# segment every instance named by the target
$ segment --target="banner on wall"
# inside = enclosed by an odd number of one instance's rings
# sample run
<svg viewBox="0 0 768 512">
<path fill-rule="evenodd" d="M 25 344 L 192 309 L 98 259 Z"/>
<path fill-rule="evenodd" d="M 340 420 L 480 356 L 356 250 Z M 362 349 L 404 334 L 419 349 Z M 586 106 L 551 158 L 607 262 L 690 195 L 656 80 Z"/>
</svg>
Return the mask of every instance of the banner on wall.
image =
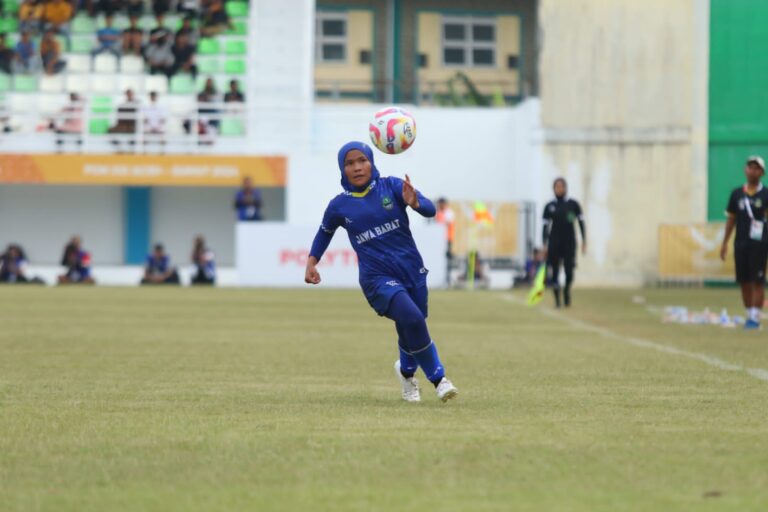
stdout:
<svg viewBox="0 0 768 512">
<path fill-rule="evenodd" d="M 148 186 L 238 186 L 244 177 L 250 176 L 257 187 L 285 187 L 286 181 L 287 159 L 283 156 L 153 155 L 48 155 L 0 154 L 0 183 L 75 185 L 125 185 Z"/>
<path fill-rule="evenodd" d="M 720 258 L 720 252 L 725 226 L 722 222 L 709 224 L 677 225 L 660 225 L 659 230 L 659 275 L 663 278 L 697 278 L 734 279 L 734 269 L 732 239 L 729 249 L 729 254 L 724 263 Z"/>
<path fill-rule="evenodd" d="M 236 266 L 239 284 L 245 286 L 288 287 L 310 286 L 304 284 L 304 273 L 310 246 L 317 231 L 317 226 L 295 226 L 273 222 L 241 222 L 236 227 Z M 356 255 L 344 230 L 339 228 L 318 266 L 322 281 L 319 286 L 334 288 L 358 288 L 358 268 Z M 439 287 L 445 283 L 446 269 L 446 245 L 444 228 L 436 225 L 410 226 L 428 272 L 428 283 L 429 287 Z"/>
</svg>

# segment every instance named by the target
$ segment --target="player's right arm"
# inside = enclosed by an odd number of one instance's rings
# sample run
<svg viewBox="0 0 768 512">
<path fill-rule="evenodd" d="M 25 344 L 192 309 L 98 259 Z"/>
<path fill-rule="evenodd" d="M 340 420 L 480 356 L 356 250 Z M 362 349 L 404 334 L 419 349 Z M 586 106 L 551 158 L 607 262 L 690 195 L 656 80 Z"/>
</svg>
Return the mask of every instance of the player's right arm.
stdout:
<svg viewBox="0 0 768 512">
<path fill-rule="evenodd" d="M 334 206 L 334 201 L 331 201 L 325 211 L 322 222 L 314 239 L 311 247 L 305 271 L 305 283 L 312 284 L 319 284 L 321 280 L 320 275 L 316 267 L 330 243 L 337 228 L 341 225 L 340 218 Z"/>
<path fill-rule="evenodd" d="M 736 220 L 736 216 L 738 209 L 738 202 L 737 191 L 734 191 L 731 195 L 726 211 L 727 217 L 726 226 L 720 253 L 721 260 L 725 261 L 728 251 L 728 243 L 735 226 Z"/>
</svg>

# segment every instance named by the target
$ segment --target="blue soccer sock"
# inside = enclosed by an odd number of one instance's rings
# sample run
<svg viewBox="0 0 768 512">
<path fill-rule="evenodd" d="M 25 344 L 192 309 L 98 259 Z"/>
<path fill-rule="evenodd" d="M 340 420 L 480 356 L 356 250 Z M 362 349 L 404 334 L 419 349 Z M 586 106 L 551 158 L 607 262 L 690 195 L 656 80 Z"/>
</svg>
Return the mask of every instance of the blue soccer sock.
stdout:
<svg viewBox="0 0 768 512">
<path fill-rule="evenodd" d="M 413 377 L 418 368 L 418 363 L 415 357 L 411 354 L 407 352 L 401 347 L 399 347 L 400 361 L 401 366 L 400 369 L 401 374 L 406 378 Z"/>
<path fill-rule="evenodd" d="M 425 374 L 428 380 L 437 386 L 444 377 L 445 375 L 445 371 L 439 357 L 435 343 L 431 342 L 427 347 L 413 354 L 413 356 L 418 362 Z"/>
</svg>

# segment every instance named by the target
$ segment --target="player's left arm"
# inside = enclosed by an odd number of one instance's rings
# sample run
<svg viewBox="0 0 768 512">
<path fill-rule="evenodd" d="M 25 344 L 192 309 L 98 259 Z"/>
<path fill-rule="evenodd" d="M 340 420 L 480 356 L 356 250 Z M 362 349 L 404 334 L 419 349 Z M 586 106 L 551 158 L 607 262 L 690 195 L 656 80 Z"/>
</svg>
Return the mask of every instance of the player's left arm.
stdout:
<svg viewBox="0 0 768 512">
<path fill-rule="evenodd" d="M 579 203 L 574 200 L 575 206 L 575 211 L 580 230 L 582 242 L 582 253 L 586 255 L 587 247 L 586 228 L 584 219 L 583 212 Z"/>
<path fill-rule="evenodd" d="M 436 208 L 432 202 L 415 189 L 410 180 L 409 176 L 406 173 L 405 179 L 402 183 L 402 196 L 404 203 L 420 214 L 425 217 L 434 217 L 436 213 Z"/>
</svg>

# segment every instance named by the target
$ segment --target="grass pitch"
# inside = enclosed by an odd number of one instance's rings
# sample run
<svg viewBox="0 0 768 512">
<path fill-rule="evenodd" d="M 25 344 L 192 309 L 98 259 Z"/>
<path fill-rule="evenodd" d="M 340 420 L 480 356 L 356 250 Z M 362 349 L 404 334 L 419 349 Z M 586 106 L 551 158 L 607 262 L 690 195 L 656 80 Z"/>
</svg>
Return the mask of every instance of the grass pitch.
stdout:
<svg viewBox="0 0 768 512">
<path fill-rule="evenodd" d="M 0 287 L 0 511 L 191 511 L 202 510 L 359 511 L 398 510 L 473 511 L 767 510 L 768 506 L 768 383 L 759 371 L 768 368 L 768 335 L 708 326 L 663 325 L 657 314 L 631 301 L 633 295 L 644 295 L 648 304 L 739 309 L 734 290 L 575 291 L 575 308 L 552 315 L 548 306 L 531 310 L 517 302 L 523 294 L 440 292 L 431 294 L 429 325 L 449 374 L 462 393 L 456 401 L 442 405 L 422 377 L 423 403 L 402 403 L 392 367 L 396 352 L 393 326 L 369 310 L 360 292 L 324 290 L 143 289 Z M 657 348 L 630 344 L 626 338 L 654 341 Z M 659 351 L 661 345 L 685 352 Z"/>
</svg>

